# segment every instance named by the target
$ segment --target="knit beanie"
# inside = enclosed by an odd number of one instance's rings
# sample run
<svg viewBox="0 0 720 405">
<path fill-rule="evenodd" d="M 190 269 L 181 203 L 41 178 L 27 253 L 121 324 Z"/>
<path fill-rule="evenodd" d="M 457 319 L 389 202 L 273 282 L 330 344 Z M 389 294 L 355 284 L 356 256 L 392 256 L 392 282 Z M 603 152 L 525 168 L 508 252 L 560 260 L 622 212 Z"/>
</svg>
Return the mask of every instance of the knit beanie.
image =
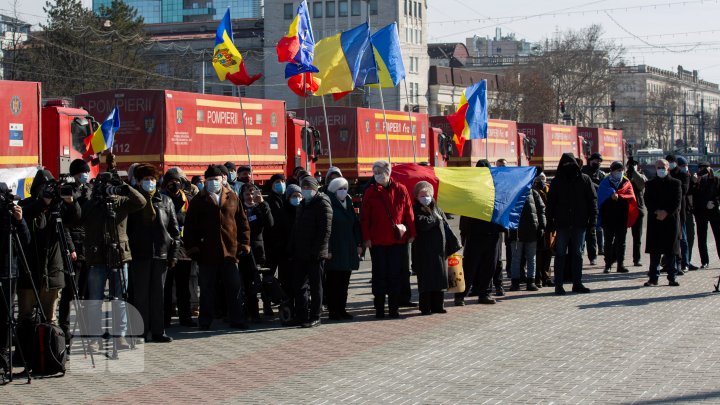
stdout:
<svg viewBox="0 0 720 405">
<path fill-rule="evenodd" d="M 223 174 L 221 167 L 225 167 L 223 166 L 213 165 L 209 165 L 204 174 L 204 175 L 206 179 L 212 177 L 222 176 Z"/>
<path fill-rule="evenodd" d="M 301 189 L 298 185 L 292 184 L 286 186 L 285 197 L 289 199 L 294 193 L 301 193 Z"/>
<path fill-rule="evenodd" d="M 319 185 L 317 181 L 314 177 L 310 176 L 305 176 L 301 181 L 301 187 L 309 187 L 312 189 L 317 191 L 319 189 Z"/>
</svg>

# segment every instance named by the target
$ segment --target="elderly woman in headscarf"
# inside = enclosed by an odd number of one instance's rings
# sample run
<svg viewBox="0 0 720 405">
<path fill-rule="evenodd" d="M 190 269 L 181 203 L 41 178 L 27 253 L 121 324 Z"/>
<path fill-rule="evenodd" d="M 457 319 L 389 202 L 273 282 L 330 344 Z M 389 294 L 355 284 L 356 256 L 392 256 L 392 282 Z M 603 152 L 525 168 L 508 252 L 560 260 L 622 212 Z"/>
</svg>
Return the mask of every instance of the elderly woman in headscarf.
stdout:
<svg viewBox="0 0 720 405">
<path fill-rule="evenodd" d="M 419 296 L 419 309 L 424 316 L 433 313 L 446 313 L 444 306 L 444 292 L 448 287 L 448 270 L 446 249 L 445 214 L 437 206 L 433 198 L 434 192 L 433 186 L 424 180 L 416 184 L 413 194 L 414 198 L 413 207 L 416 232 L 416 238 L 412 245 L 412 258 L 413 268 L 417 276 Z"/>
</svg>

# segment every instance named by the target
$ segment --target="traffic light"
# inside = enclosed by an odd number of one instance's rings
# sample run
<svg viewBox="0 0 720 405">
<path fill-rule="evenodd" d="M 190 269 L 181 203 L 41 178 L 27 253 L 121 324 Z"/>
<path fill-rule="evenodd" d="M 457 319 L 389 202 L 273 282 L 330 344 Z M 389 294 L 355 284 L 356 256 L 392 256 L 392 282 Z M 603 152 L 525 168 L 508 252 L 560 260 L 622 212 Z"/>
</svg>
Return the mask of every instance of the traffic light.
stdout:
<svg viewBox="0 0 720 405">
<path fill-rule="evenodd" d="M 565 104 L 563 100 L 561 100 L 559 105 L 560 107 L 560 109 L 561 113 L 565 113 Z"/>
<path fill-rule="evenodd" d="M 611 100 L 610 103 L 610 108 L 611 112 L 613 112 L 614 114 L 616 107 L 615 100 Z"/>
</svg>

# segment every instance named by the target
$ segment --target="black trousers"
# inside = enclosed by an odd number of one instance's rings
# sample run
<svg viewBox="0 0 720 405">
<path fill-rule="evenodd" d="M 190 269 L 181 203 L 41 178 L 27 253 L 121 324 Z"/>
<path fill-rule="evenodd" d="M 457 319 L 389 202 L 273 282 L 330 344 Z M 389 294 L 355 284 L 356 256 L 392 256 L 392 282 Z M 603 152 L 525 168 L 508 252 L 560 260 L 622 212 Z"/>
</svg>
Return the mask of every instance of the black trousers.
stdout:
<svg viewBox="0 0 720 405">
<path fill-rule="evenodd" d="M 494 275 L 497 269 L 497 258 L 501 243 L 501 233 L 495 233 L 491 234 L 472 234 L 467 237 L 464 251 L 465 255 L 463 259 L 463 267 L 466 279 L 466 288 L 464 292 L 455 294 L 456 299 L 463 298 L 468 295 L 471 288 L 481 293 L 489 289 Z"/>
<path fill-rule="evenodd" d="M 254 257 L 252 253 L 241 256 L 238 264 L 243 284 L 244 296 L 244 305 L 246 317 L 249 319 L 255 319 L 259 318 L 258 293 L 260 289 L 260 279 L 256 264 Z"/>
<path fill-rule="evenodd" d="M 553 280 L 552 279 L 551 274 L 551 269 L 552 251 L 549 249 L 538 249 L 536 253 L 536 275 L 535 280 L 536 284 L 537 284 Z M 538 244 L 544 243 L 544 240 L 539 240 Z"/>
<path fill-rule="evenodd" d="M 585 241 L 589 260 L 596 260 L 599 252 L 604 253 L 603 238 L 603 232 L 601 227 L 590 227 L 586 229 Z"/>
<path fill-rule="evenodd" d="M 409 272 L 405 266 L 405 259 L 407 256 L 407 244 L 397 244 L 399 245 L 377 246 L 371 246 L 372 268 L 372 293 L 376 299 L 382 298 L 382 303 L 386 294 L 388 297 L 388 305 L 390 310 L 397 309 L 402 299 L 406 281 Z"/>
<path fill-rule="evenodd" d="M 230 323 L 240 323 L 245 321 L 243 300 L 244 300 L 243 284 L 240 275 L 237 264 L 228 262 L 217 264 L 199 264 L 200 298 L 200 315 L 198 321 L 199 325 L 209 327 L 212 323 L 215 312 L 215 303 L 219 300 L 225 303 Z M 221 297 L 216 297 L 218 284 L 223 287 Z"/>
<path fill-rule="evenodd" d="M 495 290 L 502 289 L 503 285 L 503 267 L 501 259 L 502 255 L 502 243 L 498 243 L 495 272 L 494 272 L 492 280 L 492 286 L 489 286 L 487 292 L 489 295 L 492 291 L 492 287 L 494 286 Z M 511 249 L 506 248 L 511 244 L 507 240 L 507 238 L 505 238 L 506 251 Z M 512 256 L 509 257 L 512 258 Z"/>
<path fill-rule="evenodd" d="M 688 264 L 692 262 L 692 255 L 693 249 L 695 242 L 695 234 L 696 236 L 695 227 L 695 220 L 692 214 L 686 214 L 686 232 L 688 248 Z"/>
<path fill-rule="evenodd" d="M 322 299 L 323 295 L 322 284 L 322 276 L 324 269 L 324 260 L 303 260 L 295 261 L 294 281 L 295 313 L 296 320 L 303 322 L 310 320 L 319 320 L 322 312 Z"/>
<path fill-rule="evenodd" d="M 350 271 L 326 271 L 326 292 L 328 300 L 327 305 L 330 316 L 344 314 L 346 311 L 349 283 L 352 272 Z"/>
<path fill-rule="evenodd" d="M 444 308 L 444 291 L 427 291 L 419 293 L 419 308 L 421 312 L 426 313 L 431 312 L 436 313 L 441 312 Z"/>
<path fill-rule="evenodd" d="M 405 253 L 403 258 L 403 262 L 402 285 L 401 283 L 402 290 L 399 299 L 401 304 L 411 302 L 412 296 L 411 283 L 410 276 L 411 278 L 410 259 L 410 244 L 407 244 Z"/>
<path fill-rule="evenodd" d="M 141 335 L 152 333 L 152 335 L 164 335 L 164 286 L 167 263 L 166 259 L 146 259 L 144 260 L 134 260 L 130 263 L 128 280 L 130 290 L 131 304 L 136 308 L 143 320 L 144 328 Z"/>
<path fill-rule="evenodd" d="M 173 282 L 175 285 L 175 293 L 178 317 L 181 322 L 188 322 L 192 320 L 191 307 L 190 301 L 191 297 L 190 290 L 190 280 L 191 266 L 192 262 L 189 260 L 179 260 L 174 268 L 168 269 L 165 280 L 164 295 L 164 311 L 165 323 L 168 324 L 171 322 L 171 315 L 173 311 Z"/>
<path fill-rule="evenodd" d="M 644 219 L 646 215 L 645 210 L 639 210 L 639 214 L 637 219 L 631 230 L 633 241 L 633 263 L 640 263 L 642 255 L 642 237 L 644 225 Z"/>
<path fill-rule="evenodd" d="M 715 220 L 711 221 L 705 217 L 698 216 L 696 219 L 698 246 L 702 264 L 709 264 L 709 255 L 707 245 L 708 223 L 712 229 L 712 230 L 718 252 L 718 256 L 720 257 L 720 220 Z"/>
<path fill-rule="evenodd" d="M 67 327 L 70 323 L 69 319 L 70 313 L 70 305 L 74 297 L 71 276 L 65 272 L 65 287 L 62 289 L 59 304 L 59 312 L 58 325 Z M 73 263 L 75 275 L 74 280 L 77 286 L 79 298 L 83 300 L 87 279 L 87 265 L 85 261 L 77 261 Z"/>
<path fill-rule="evenodd" d="M 627 227 L 623 225 L 618 226 L 603 226 L 604 240 L 604 252 L 605 268 L 610 268 L 615 263 L 617 263 L 617 269 L 624 267 L 627 231 Z"/>
</svg>

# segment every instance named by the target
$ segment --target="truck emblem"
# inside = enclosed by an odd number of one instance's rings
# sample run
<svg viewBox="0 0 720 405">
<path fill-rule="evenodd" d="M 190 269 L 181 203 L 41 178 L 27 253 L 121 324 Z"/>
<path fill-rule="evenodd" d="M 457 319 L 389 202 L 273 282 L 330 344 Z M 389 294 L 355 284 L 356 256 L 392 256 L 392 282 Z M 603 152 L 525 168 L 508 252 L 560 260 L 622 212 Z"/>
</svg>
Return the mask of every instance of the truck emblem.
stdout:
<svg viewBox="0 0 720 405">
<path fill-rule="evenodd" d="M 177 124 L 182 124 L 183 120 L 183 109 L 182 107 L 178 107 L 177 109 L 176 107 L 176 120 Z"/>
<path fill-rule="evenodd" d="M 366 133 L 369 133 L 370 131 L 370 121 L 366 119 L 365 122 L 365 127 Z"/>
<path fill-rule="evenodd" d="M 10 110 L 13 116 L 16 116 L 20 114 L 22 107 L 22 103 L 21 99 L 17 96 L 12 96 L 11 100 L 10 101 Z"/>
<path fill-rule="evenodd" d="M 151 134 L 154 132 L 155 122 L 155 118 L 151 116 L 149 116 L 144 118 L 144 126 L 145 131 L 147 134 Z"/>
<path fill-rule="evenodd" d="M 274 127 L 276 126 L 277 122 L 277 117 L 275 112 L 274 111 L 271 115 L 271 126 Z"/>
</svg>

